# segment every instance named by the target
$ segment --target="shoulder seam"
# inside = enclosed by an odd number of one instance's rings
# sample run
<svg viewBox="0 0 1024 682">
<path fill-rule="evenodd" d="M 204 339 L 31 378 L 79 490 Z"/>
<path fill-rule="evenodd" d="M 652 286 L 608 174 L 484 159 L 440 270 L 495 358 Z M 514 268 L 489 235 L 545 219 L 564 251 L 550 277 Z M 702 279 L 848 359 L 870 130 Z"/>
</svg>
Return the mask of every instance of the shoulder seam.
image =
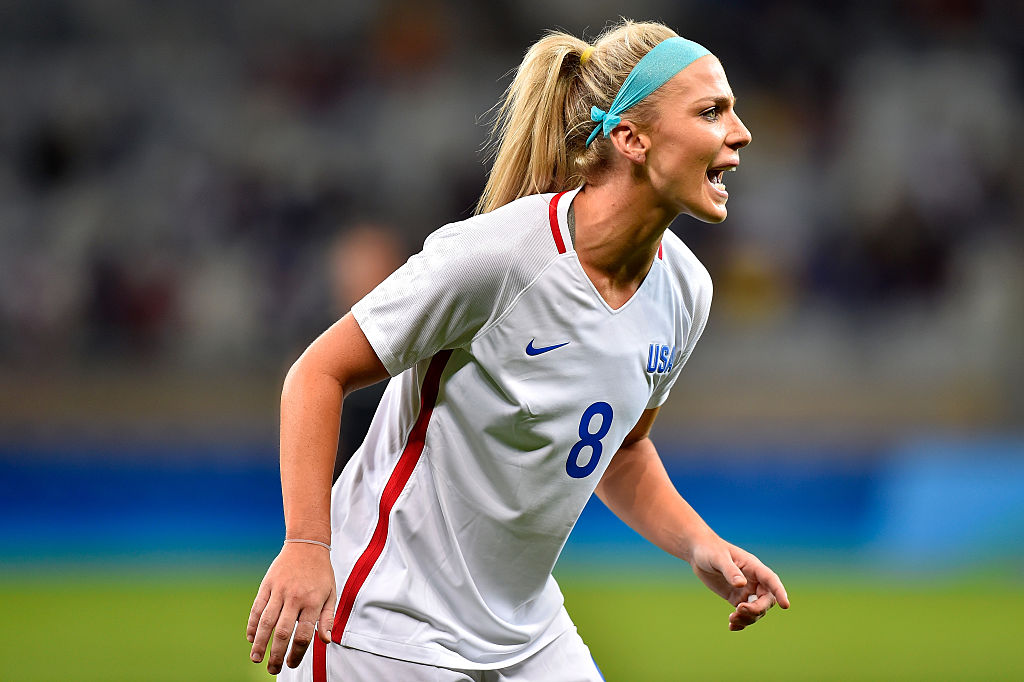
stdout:
<svg viewBox="0 0 1024 682">
<path fill-rule="evenodd" d="M 550 267 L 562 257 L 569 254 L 557 254 L 555 257 L 550 259 L 540 270 L 512 299 L 509 303 L 506 309 L 501 312 L 492 322 L 486 325 L 475 335 L 469 341 L 470 344 L 482 338 L 501 323 L 511 312 L 525 293 L 543 276 Z"/>
</svg>

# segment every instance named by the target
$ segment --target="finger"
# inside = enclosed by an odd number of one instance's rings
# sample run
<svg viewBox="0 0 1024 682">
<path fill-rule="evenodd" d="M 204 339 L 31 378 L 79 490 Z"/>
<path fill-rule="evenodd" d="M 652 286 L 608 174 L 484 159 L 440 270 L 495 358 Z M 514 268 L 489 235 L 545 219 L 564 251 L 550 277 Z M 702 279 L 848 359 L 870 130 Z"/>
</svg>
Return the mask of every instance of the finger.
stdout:
<svg viewBox="0 0 1024 682">
<path fill-rule="evenodd" d="M 287 657 L 287 665 L 292 668 L 296 667 L 300 664 L 305 653 L 314 635 L 316 623 L 313 619 L 310 609 L 305 609 L 298 615 L 298 622 L 295 629 L 290 650 Z"/>
<path fill-rule="evenodd" d="M 755 618 L 763 617 L 775 602 L 774 596 L 767 591 L 760 595 L 750 595 L 747 600 L 737 606 L 737 612 L 745 616 L 751 616 Z"/>
<path fill-rule="evenodd" d="M 251 661 L 258 663 L 262 661 L 273 630 L 281 610 L 282 599 L 273 593 L 259 617 L 250 654 Z"/>
<path fill-rule="evenodd" d="M 755 575 L 758 582 L 762 585 L 773 595 L 775 600 L 782 608 L 787 609 L 790 607 L 790 602 L 785 588 L 777 574 L 759 561 L 755 569 Z"/>
<path fill-rule="evenodd" d="M 747 585 L 747 580 L 743 573 L 727 552 L 719 554 L 711 560 L 712 566 L 722 574 L 731 585 L 738 588 Z"/>
<path fill-rule="evenodd" d="M 297 608 L 288 603 L 286 603 L 275 626 L 271 646 L 270 654 L 267 660 L 267 669 L 269 673 L 275 675 L 280 672 L 298 617 L 298 612 Z"/>
<path fill-rule="evenodd" d="M 757 618 L 734 611 L 729 617 L 729 629 L 732 631 L 740 631 L 756 622 Z"/>
<path fill-rule="evenodd" d="M 330 595 L 322 608 L 317 629 L 319 636 L 324 643 L 331 643 L 331 629 L 333 626 L 333 621 L 335 609 L 335 590 L 332 588 Z"/>
<path fill-rule="evenodd" d="M 730 614 L 729 618 L 730 630 L 738 631 L 757 622 L 766 613 L 767 609 L 759 609 L 755 601 L 753 602 L 744 602 L 737 606 L 736 610 Z"/>
<path fill-rule="evenodd" d="M 262 583 L 256 596 L 248 618 L 246 633 L 246 637 L 249 642 L 253 644 L 257 630 L 259 619 L 263 612 L 269 600 L 270 592 L 269 588 L 265 588 Z"/>
</svg>

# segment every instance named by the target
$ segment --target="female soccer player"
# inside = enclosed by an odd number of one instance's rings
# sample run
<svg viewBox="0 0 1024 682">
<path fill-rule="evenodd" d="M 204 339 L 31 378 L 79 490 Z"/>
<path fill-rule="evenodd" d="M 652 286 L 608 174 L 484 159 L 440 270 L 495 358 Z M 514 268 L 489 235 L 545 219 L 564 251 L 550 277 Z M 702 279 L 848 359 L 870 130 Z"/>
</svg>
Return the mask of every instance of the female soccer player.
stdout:
<svg viewBox="0 0 1024 682">
<path fill-rule="evenodd" d="M 738 151 L 752 139 L 733 109 L 734 98 L 721 65 L 707 50 L 659 24 L 624 23 L 604 33 L 593 46 L 565 34 L 549 34 L 529 50 L 498 114 L 496 159 L 475 217 L 437 230 L 419 252 L 314 342 L 290 369 L 282 395 L 281 464 L 287 540 L 259 588 L 247 626 L 253 660 L 259 663 L 273 640 L 268 670 L 277 674 L 287 658 L 290 680 L 510 680 L 534 682 L 602 679 L 568 615 L 551 569 L 591 493 L 651 542 L 689 563 L 702 582 L 733 605 L 728 627 L 738 631 L 760 619 L 774 603 L 790 605 L 781 580 L 756 557 L 718 537 L 675 490 L 647 434 L 706 324 L 712 291 L 708 273 L 668 226 L 680 212 L 710 223 L 725 220 L 727 194 L 722 177 L 739 164 Z M 341 400 L 352 390 L 392 376 L 364 444 L 330 492 Z"/>
</svg>

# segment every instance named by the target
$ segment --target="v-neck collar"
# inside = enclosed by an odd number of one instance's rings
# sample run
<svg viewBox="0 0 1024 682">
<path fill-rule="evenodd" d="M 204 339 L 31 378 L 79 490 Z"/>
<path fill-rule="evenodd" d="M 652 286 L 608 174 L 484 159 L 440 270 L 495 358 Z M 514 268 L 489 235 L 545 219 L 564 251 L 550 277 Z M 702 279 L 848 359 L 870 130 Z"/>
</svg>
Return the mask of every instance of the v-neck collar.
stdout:
<svg viewBox="0 0 1024 682">
<path fill-rule="evenodd" d="M 560 253 L 571 255 L 579 274 L 586 282 L 595 296 L 610 314 L 618 314 L 629 306 L 641 293 L 648 284 L 656 263 L 663 258 L 663 248 L 660 244 L 658 253 L 652 262 L 651 266 L 636 290 L 619 308 L 613 308 L 600 292 L 583 267 L 575 247 L 575 230 L 570 230 L 568 217 L 572 202 L 581 189 L 582 185 L 576 189 L 556 194 L 551 198 L 550 209 L 549 213 L 552 233 L 559 248 Z"/>
</svg>

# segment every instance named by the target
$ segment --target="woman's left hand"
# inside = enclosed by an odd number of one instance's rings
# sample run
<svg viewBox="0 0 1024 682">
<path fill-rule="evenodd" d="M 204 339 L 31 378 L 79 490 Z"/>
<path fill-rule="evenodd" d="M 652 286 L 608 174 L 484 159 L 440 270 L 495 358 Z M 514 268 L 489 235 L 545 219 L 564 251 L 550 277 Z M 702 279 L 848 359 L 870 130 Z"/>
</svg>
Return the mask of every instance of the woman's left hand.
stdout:
<svg viewBox="0 0 1024 682">
<path fill-rule="evenodd" d="M 691 563 L 693 571 L 706 586 L 734 606 L 735 610 L 729 617 L 729 630 L 739 631 L 759 620 L 776 603 L 786 610 L 790 604 L 785 588 L 777 575 L 751 553 L 716 537 L 693 548 Z"/>
</svg>

